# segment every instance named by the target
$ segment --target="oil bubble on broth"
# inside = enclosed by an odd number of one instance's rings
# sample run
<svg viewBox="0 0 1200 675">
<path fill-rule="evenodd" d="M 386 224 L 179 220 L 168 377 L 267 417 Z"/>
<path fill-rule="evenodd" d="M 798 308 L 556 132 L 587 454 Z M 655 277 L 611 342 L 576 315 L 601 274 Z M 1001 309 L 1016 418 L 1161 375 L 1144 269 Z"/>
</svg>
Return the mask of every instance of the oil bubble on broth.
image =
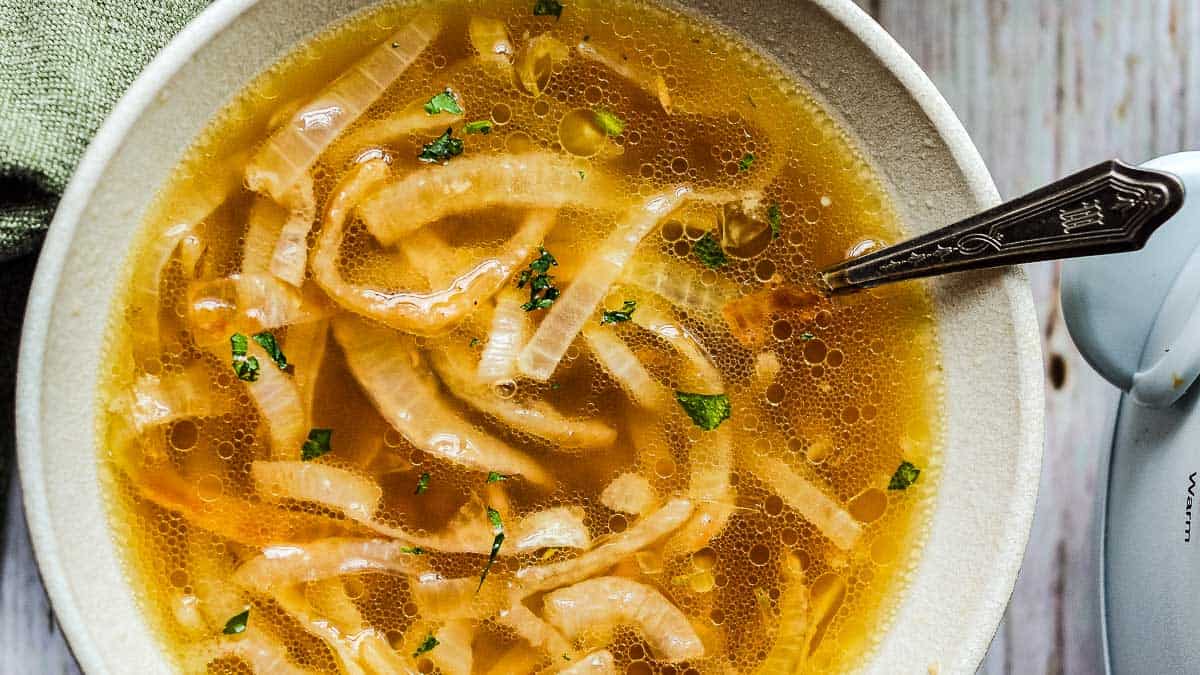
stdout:
<svg viewBox="0 0 1200 675">
<path fill-rule="evenodd" d="M 843 671 L 863 663 L 886 630 L 921 544 L 938 472 L 940 380 L 933 309 L 922 285 L 911 282 L 849 298 L 828 298 L 815 283 L 820 267 L 903 235 L 885 192 L 846 134 L 784 69 L 716 26 L 650 3 L 434 0 L 373 8 L 315 37 L 248 85 L 198 139 L 155 200 L 134 251 L 108 334 L 101 420 L 114 530 L 149 622 L 184 672 L 698 673 Z"/>
</svg>

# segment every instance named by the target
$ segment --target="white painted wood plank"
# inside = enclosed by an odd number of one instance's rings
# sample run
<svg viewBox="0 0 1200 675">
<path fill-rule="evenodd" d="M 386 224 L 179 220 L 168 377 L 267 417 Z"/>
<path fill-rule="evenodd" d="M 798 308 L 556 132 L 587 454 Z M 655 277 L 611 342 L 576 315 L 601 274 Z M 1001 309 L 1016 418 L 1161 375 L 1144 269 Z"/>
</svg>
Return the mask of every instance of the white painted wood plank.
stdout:
<svg viewBox="0 0 1200 675">
<path fill-rule="evenodd" d="M 44 592 L 33 557 L 20 500 L 22 491 L 14 478 L 8 493 L 3 534 L 3 544 L 0 548 L 0 660 L 0 672 L 8 674 L 75 674 L 80 672 L 57 625 Z"/>
</svg>

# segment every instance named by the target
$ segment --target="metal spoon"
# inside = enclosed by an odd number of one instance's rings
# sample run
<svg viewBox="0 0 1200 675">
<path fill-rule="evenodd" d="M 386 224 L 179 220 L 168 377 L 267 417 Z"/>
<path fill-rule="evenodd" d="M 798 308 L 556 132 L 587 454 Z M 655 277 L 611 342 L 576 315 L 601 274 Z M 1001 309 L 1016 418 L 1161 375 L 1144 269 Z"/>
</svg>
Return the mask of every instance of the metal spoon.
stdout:
<svg viewBox="0 0 1200 675">
<path fill-rule="evenodd" d="M 829 290 L 836 293 L 871 287 L 902 280 L 948 273 L 1049 260 L 1140 250 L 1152 233 L 1178 211 L 1184 202 L 1185 184 L 1173 173 L 1129 165 L 1116 159 L 1106 161 L 948 226 L 886 248 L 827 267 L 820 273 Z"/>
</svg>

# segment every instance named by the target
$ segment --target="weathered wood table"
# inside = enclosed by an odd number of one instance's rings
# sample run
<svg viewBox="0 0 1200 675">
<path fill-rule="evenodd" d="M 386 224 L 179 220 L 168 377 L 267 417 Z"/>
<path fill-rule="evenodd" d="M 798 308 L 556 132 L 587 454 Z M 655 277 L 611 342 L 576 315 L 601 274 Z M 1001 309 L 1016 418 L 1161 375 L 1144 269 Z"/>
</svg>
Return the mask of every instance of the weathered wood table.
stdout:
<svg viewBox="0 0 1200 675">
<path fill-rule="evenodd" d="M 1116 156 L 1133 162 L 1200 145 L 1200 2 L 1180 0 L 859 0 L 928 72 L 966 126 L 992 172 L 1001 194 L 1009 198 L 1100 160 Z M 983 673 L 1098 673 L 1096 620 L 1090 606 L 1095 573 L 1090 532 L 1099 453 L 1116 400 L 1115 391 L 1091 372 L 1070 343 L 1058 311 L 1058 266 L 1044 263 L 1029 268 L 1044 334 L 1047 376 L 1047 428 L 1045 466 L 1036 518 L 1024 565 L 1007 616 L 984 663 Z M 78 672 L 48 607 L 32 557 L 16 484 L 9 492 L 0 563 L 0 672 L 18 674 Z"/>
</svg>

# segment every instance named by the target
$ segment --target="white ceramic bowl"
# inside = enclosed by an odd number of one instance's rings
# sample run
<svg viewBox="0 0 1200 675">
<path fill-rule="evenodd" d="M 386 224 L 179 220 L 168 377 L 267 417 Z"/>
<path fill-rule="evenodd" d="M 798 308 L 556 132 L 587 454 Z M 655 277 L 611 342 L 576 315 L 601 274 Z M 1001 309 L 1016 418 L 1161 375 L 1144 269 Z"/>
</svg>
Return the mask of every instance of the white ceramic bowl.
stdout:
<svg viewBox="0 0 1200 675">
<path fill-rule="evenodd" d="M 43 579 L 62 627 L 83 669 L 92 674 L 166 672 L 170 667 L 135 603 L 110 531 L 98 476 L 95 413 L 97 376 L 111 300 L 144 209 L 182 153 L 222 103 L 291 46 L 348 13 L 372 3 L 367 0 L 225 0 L 214 4 L 174 39 L 136 81 L 92 142 L 61 202 L 43 250 L 28 305 L 19 368 L 17 419 L 20 469 L 28 520 Z M 930 283 L 938 312 L 945 387 L 945 456 L 929 536 L 890 628 L 864 670 L 883 673 L 970 672 L 977 667 L 1000 620 L 1014 584 L 1031 523 L 1041 462 L 1043 394 L 1038 332 L 1028 284 L 1018 270 L 946 278 Z M 833 111 L 883 178 L 907 227 L 916 234 L 996 203 L 999 199 L 986 169 L 960 123 L 923 72 L 885 32 L 849 0 L 761 0 L 749 14 L 739 0 L 692 0 L 681 3 L 736 29 L 782 61 Z"/>
</svg>

